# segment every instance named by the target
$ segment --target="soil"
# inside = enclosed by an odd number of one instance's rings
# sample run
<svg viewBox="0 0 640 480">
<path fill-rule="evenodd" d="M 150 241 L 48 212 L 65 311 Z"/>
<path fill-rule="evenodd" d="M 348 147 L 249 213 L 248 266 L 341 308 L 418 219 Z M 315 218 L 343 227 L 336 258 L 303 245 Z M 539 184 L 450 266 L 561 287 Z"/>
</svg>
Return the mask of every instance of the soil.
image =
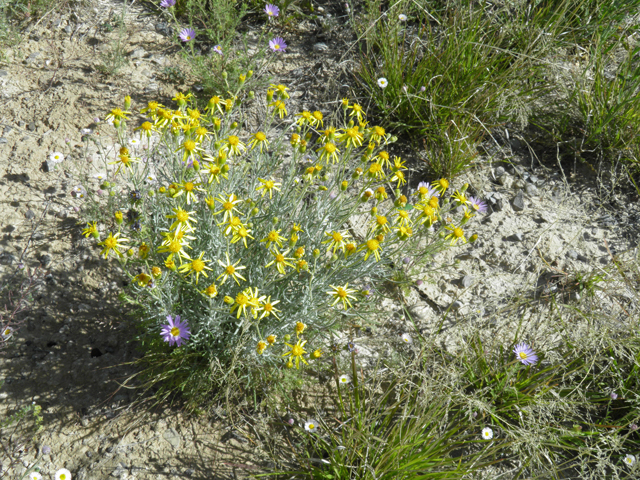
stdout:
<svg viewBox="0 0 640 480">
<path fill-rule="evenodd" d="M 125 65 L 114 76 L 101 73 L 102 55 L 113 45 L 118 33 L 103 28 L 123 7 L 116 0 L 90 1 L 74 12 L 50 13 L 26 31 L 20 43 L 3 51 L 0 73 L 0 272 L 1 284 L 12 288 L 28 269 L 36 274 L 31 307 L 17 317 L 20 326 L 0 357 L 0 371 L 5 383 L 1 390 L 0 418 L 33 401 L 42 407 L 44 428 L 35 444 L 27 443 L 11 459 L 2 451 L 3 477 L 16 478 L 37 460 L 45 479 L 64 466 L 78 479 L 134 478 L 155 479 L 165 475 L 186 478 L 240 478 L 269 470 L 270 465 L 255 436 L 245 434 L 223 415 L 193 417 L 169 405 L 149 411 L 141 407 L 131 408 L 137 393 L 119 386 L 136 369 L 127 363 L 136 359 L 127 312 L 116 297 L 125 278 L 114 264 L 100 258 L 95 243 L 80 236 L 78 213 L 82 200 L 72 195 L 75 168 L 92 169 L 90 135 L 111 136 L 112 128 L 101 120 L 129 94 L 138 110 L 152 99 L 169 105 L 176 90 L 197 89 L 196 80 L 186 75 L 183 84 L 170 83 L 162 73 L 167 66 L 187 71 L 178 49 L 160 26 L 160 16 L 136 3 L 128 6 L 124 42 Z M 434 274 L 431 268 L 411 272 L 423 282 L 406 292 L 402 303 L 380 306 L 391 317 L 378 331 L 395 337 L 413 330 L 413 325 L 400 311 L 408 306 L 423 334 L 439 334 L 455 348 L 455 324 L 487 323 L 487 335 L 508 335 L 509 321 L 494 321 L 506 300 L 517 295 L 535 295 L 549 275 L 606 268 L 612 257 L 636 248 L 639 213 L 635 200 L 609 198 L 604 206 L 593 185 L 582 181 L 581 171 L 575 175 L 539 164 L 525 146 L 500 132 L 488 141 L 486 152 L 459 183 L 469 182 L 471 193 L 491 199 L 489 213 L 480 216 L 474 231 L 481 237 L 475 244 L 450 250 L 433 259 L 433 265 L 449 265 Z M 353 60 L 340 55 L 352 41 L 343 5 L 327 1 L 319 21 L 303 21 L 294 32 L 285 32 L 288 51 L 268 68 L 275 82 L 287 84 L 294 93 L 289 113 L 304 109 L 330 111 L 351 91 Z M 52 152 L 64 152 L 66 160 L 51 171 L 47 162 Z M 436 333 L 443 312 L 448 312 L 447 331 Z M 404 147 L 416 166 L 419 154 Z M 249 38 L 257 39 L 257 27 L 248 27 Z M 51 448 L 51 454 L 42 454 L 43 445 Z M 416 171 L 412 183 L 424 179 Z M 531 321 L 527 331 L 540 327 Z"/>
</svg>

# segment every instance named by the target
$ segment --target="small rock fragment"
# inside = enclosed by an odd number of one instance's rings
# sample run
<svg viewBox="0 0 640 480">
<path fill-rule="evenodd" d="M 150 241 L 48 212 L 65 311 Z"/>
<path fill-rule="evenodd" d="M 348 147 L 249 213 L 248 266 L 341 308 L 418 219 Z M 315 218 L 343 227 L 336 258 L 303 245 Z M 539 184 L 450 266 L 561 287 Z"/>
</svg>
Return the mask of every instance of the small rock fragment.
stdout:
<svg viewBox="0 0 640 480">
<path fill-rule="evenodd" d="M 327 44 L 322 42 L 318 42 L 313 45 L 313 48 L 314 52 L 323 52 L 328 50 L 329 48 Z"/>
<path fill-rule="evenodd" d="M 498 183 L 508 189 L 512 188 L 514 180 L 511 176 L 505 173 L 498 178 Z"/>
<path fill-rule="evenodd" d="M 515 211 L 523 211 L 525 207 L 523 193 L 520 189 L 512 201 L 512 205 Z"/>
<path fill-rule="evenodd" d="M 474 284 L 475 280 L 474 276 L 470 275 L 466 275 L 462 278 L 461 283 L 464 288 L 468 288 L 472 286 Z"/>
<path fill-rule="evenodd" d="M 538 190 L 536 186 L 532 184 L 528 184 L 527 186 L 526 184 L 526 190 L 527 195 L 532 196 L 537 196 L 538 194 Z"/>
</svg>

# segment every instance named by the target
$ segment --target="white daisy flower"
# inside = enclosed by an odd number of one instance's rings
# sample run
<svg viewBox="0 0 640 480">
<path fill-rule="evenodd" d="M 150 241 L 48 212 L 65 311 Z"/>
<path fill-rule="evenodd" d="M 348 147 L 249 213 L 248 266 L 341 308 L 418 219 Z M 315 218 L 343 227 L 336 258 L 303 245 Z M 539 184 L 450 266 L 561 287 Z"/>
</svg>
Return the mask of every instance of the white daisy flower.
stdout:
<svg viewBox="0 0 640 480">
<path fill-rule="evenodd" d="M 77 198 L 83 198 L 87 195 L 87 191 L 82 185 L 78 185 L 72 188 L 72 195 Z"/>
<path fill-rule="evenodd" d="M 313 432 L 317 430 L 318 428 L 317 422 L 315 420 L 311 419 L 306 422 L 305 422 L 304 426 L 305 430 L 309 432 Z"/>
<path fill-rule="evenodd" d="M 413 343 L 413 339 L 412 338 L 409 334 L 405 333 L 401 336 L 402 341 L 407 344 L 411 344 Z"/>
<path fill-rule="evenodd" d="M 342 384 L 346 384 L 350 383 L 351 379 L 350 379 L 349 375 L 343 375 L 339 377 L 339 383 Z"/>
<path fill-rule="evenodd" d="M 69 470 L 68 470 L 64 468 L 58 470 L 55 474 L 55 480 L 71 480 L 72 476 Z"/>
<path fill-rule="evenodd" d="M 407 21 L 407 16 L 404 14 L 399 14 L 398 17 L 399 20 L 403 22 Z"/>
<path fill-rule="evenodd" d="M 385 88 L 388 86 L 388 82 L 386 78 L 382 77 L 377 80 L 377 83 L 380 88 Z"/>
<path fill-rule="evenodd" d="M 630 466 L 630 467 L 634 465 L 636 460 L 635 456 L 630 454 L 628 454 L 624 457 L 623 461 L 626 465 Z"/>
<path fill-rule="evenodd" d="M 49 158 L 51 162 L 56 163 L 60 163 L 64 161 L 64 156 L 62 153 L 58 152 L 55 152 L 51 154 Z"/>
<path fill-rule="evenodd" d="M 11 327 L 7 326 L 2 330 L 2 334 L 1 335 L 3 340 L 7 340 L 13 335 L 14 329 Z"/>
<path fill-rule="evenodd" d="M 100 181 L 104 180 L 107 178 L 107 174 L 104 172 L 100 172 L 95 174 L 92 177 Z"/>
<path fill-rule="evenodd" d="M 151 173 L 150 174 L 149 172 L 145 178 L 145 183 L 150 184 L 154 183 L 157 181 L 157 177 Z"/>
<path fill-rule="evenodd" d="M 32 472 L 27 476 L 28 480 L 40 480 L 42 479 L 42 475 L 38 472 Z"/>
<path fill-rule="evenodd" d="M 487 427 L 485 427 L 482 431 L 482 438 L 486 440 L 491 440 L 493 437 L 493 432 L 491 428 Z"/>
</svg>

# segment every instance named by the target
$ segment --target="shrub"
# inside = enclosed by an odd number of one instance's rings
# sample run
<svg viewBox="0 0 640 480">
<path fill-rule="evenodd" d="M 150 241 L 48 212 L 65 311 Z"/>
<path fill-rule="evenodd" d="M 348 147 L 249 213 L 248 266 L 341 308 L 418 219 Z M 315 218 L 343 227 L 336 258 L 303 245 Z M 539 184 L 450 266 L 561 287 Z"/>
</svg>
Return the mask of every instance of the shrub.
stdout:
<svg viewBox="0 0 640 480">
<path fill-rule="evenodd" d="M 240 89 L 226 99 L 212 96 L 203 113 L 195 107 L 191 94 L 175 94 L 176 111 L 153 102 L 141 111 L 151 118 L 132 132 L 128 129 L 129 100 L 108 115 L 116 129 L 118 144 L 112 154 L 99 142 L 105 170 L 112 165 L 115 170 L 101 175 L 101 190 L 110 192 L 105 203 L 88 189 L 86 236 L 100 238 L 101 253 L 119 260 L 132 281 L 122 299 L 139 307 L 138 340 L 148 362 L 151 384 L 164 380 L 170 389 L 184 391 L 196 404 L 216 384 L 237 392 L 238 385 L 256 388 L 282 367 L 297 367 L 321 356 L 333 332 L 359 315 L 357 305 L 375 301 L 369 286 L 388 282 L 404 257 L 411 256 L 419 263 L 448 245 L 467 243 L 466 224 L 485 205 L 466 194 L 464 188 L 447 198 L 448 180 L 442 179 L 404 196 L 401 191 L 407 171 L 400 157 L 391 158 L 383 148 L 394 139 L 380 127 L 365 127 L 362 106 L 343 100 L 341 128 L 328 125 L 320 112 L 300 112 L 290 126 L 283 125 L 289 93 L 285 85 L 275 85 L 267 93 L 267 116 L 255 134 L 243 132 L 245 106 L 255 102 Z M 110 232 L 101 236 L 96 222 L 106 225 Z"/>
</svg>

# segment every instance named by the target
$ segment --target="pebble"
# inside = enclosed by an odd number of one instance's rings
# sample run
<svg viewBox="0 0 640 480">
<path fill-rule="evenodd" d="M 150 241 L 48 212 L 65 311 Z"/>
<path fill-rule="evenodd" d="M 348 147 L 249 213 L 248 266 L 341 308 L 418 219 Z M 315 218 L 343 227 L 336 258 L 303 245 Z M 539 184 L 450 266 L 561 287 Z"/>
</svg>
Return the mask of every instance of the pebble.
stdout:
<svg viewBox="0 0 640 480">
<path fill-rule="evenodd" d="M 0 77 L 3 77 L 8 76 L 8 72 L 5 70 L 0 70 Z"/>
<path fill-rule="evenodd" d="M 44 161 L 46 162 L 43 162 L 42 168 L 44 172 L 53 172 L 55 168 L 56 163 L 52 161 L 48 160 Z"/>
<path fill-rule="evenodd" d="M 36 130 L 36 126 L 34 122 L 30 122 L 27 127 L 28 130 L 33 132 L 34 131 Z"/>
<path fill-rule="evenodd" d="M 111 476 L 118 478 L 128 477 L 128 472 L 126 466 L 121 461 L 117 466 L 115 470 L 111 473 Z"/>
<path fill-rule="evenodd" d="M 44 254 L 39 257 L 39 261 L 41 265 L 46 267 L 47 266 L 51 263 L 51 259 L 52 260 L 50 255 Z"/>
<path fill-rule="evenodd" d="M 498 183 L 508 189 L 512 188 L 514 180 L 511 176 L 505 173 L 498 178 Z"/>
<path fill-rule="evenodd" d="M 25 59 L 25 63 L 28 65 L 32 64 L 41 56 L 41 52 L 37 51 L 32 53 Z"/>
<path fill-rule="evenodd" d="M 316 52 L 323 52 L 328 50 L 329 48 L 327 44 L 322 42 L 318 42 L 313 45 L 313 50 Z"/>
<path fill-rule="evenodd" d="M 156 64 L 162 66 L 166 63 L 166 58 L 163 56 L 156 55 L 152 55 L 150 58 L 151 61 Z"/>
<path fill-rule="evenodd" d="M 144 49 L 145 48 L 135 48 L 130 54 L 131 58 L 134 59 L 142 58 L 145 56 L 146 52 Z"/>
<path fill-rule="evenodd" d="M 567 251 L 567 257 L 568 257 L 573 260 L 577 260 L 579 254 L 574 250 L 571 250 Z"/>
<path fill-rule="evenodd" d="M 0 144 L 4 144 L 8 143 L 8 140 L 4 137 L 0 137 Z"/>
<path fill-rule="evenodd" d="M 16 257 L 12 254 L 8 252 L 3 252 L 1 253 L 0 254 L 0 264 L 7 265 L 11 265 L 16 261 Z"/>
<path fill-rule="evenodd" d="M 162 35 L 167 36 L 171 36 L 173 32 L 172 28 L 166 23 L 162 22 L 158 22 L 154 27 L 156 32 Z"/>
<path fill-rule="evenodd" d="M 71 34 L 73 31 L 72 27 L 70 25 L 66 25 L 64 29 L 64 30 L 67 34 Z"/>
<path fill-rule="evenodd" d="M 461 279 L 461 283 L 464 288 L 468 288 L 472 286 L 475 281 L 475 277 L 471 275 L 466 275 Z"/>
<path fill-rule="evenodd" d="M 518 232 L 513 234 L 507 238 L 508 240 L 516 242 L 520 242 L 523 241 L 524 237 L 522 233 L 520 232 Z"/>
<path fill-rule="evenodd" d="M 512 201 L 512 205 L 515 211 L 523 211 L 525 208 L 523 193 L 520 189 Z"/>
<path fill-rule="evenodd" d="M 176 449 L 180 448 L 181 441 L 180 437 L 178 433 L 175 429 L 171 428 L 169 428 L 162 435 L 164 439 Z"/>
<path fill-rule="evenodd" d="M 537 196 L 538 194 L 538 190 L 536 186 L 532 184 L 528 184 L 527 186 L 526 184 L 526 191 L 527 195 L 532 196 Z"/>
<path fill-rule="evenodd" d="M 451 309 L 454 310 L 459 310 L 463 305 L 461 301 L 455 300 L 451 305 Z"/>
<path fill-rule="evenodd" d="M 25 212 L 25 216 L 27 219 L 31 219 L 35 218 L 35 213 L 31 210 L 27 210 L 26 214 Z"/>
</svg>

